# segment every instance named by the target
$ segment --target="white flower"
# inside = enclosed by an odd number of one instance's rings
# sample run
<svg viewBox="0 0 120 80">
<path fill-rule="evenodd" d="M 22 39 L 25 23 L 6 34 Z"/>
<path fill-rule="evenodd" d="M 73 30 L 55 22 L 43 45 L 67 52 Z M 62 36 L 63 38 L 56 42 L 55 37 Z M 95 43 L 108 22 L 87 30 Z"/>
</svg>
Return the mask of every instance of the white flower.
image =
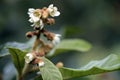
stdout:
<svg viewBox="0 0 120 80">
<path fill-rule="evenodd" d="M 44 26 L 44 24 L 42 20 L 40 19 L 39 21 L 32 24 L 31 26 L 35 26 L 34 27 L 42 29 Z"/>
<path fill-rule="evenodd" d="M 27 56 L 23 57 L 25 58 L 25 62 L 28 63 L 30 63 L 34 58 L 35 57 L 31 54 L 33 53 L 29 53 L 25 55 Z"/>
<path fill-rule="evenodd" d="M 42 61 L 38 63 L 38 66 L 41 67 L 45 65 L 46 64 Z"/>
<path fill-rule="evenodd" d="M 60 13 L 57 8 L 58 7 L 54 7 L 53 4 L 49 5 L 48 10 L 48 11 L 51 17 L 52 16 L 53 17 L 61 15 L 60 14 Z"/>
<path fill-rule="evenodd" d="M 55 34 L 55 35 L 52 41 L 53 44 L 56 45 L 60 42 L 60 38 L 62 36 L 59 34 Z"/>
<path fill-rule="evenodd" d="M 29 8 L 28 10 L 29 18 L 30 16 L 29 22 L 33 23 L 39 21 L 40 17 L 41 17 L 41 13 L 40 9 Z"/>
</svg>

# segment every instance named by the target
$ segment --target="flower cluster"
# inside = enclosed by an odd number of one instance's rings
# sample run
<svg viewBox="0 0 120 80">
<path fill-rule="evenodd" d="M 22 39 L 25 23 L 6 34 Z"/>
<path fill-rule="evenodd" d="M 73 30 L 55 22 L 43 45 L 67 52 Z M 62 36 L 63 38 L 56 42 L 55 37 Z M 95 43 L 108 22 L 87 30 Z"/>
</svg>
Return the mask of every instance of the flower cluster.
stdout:
<svg viewBox="0 0 120 80">
<path fill-rule="evenodd" d="M 48 18 L 49 14 L 51 17 L 55 17 L 60 15 L 60 13 L 57 8 L 58 7 L 54 7 L 52 3 L 48 8 L 45 7 L 41 9 L 37 9 L 31 8 L 28 10 L 29 18 L 30 16 L 29 22 L 34 23 L 30 26 L 33 26 L 38 29 L 41 28 L 39 29 L 43 29 L 44 25 L 44 24 L 48 23 L 46 24 L 53 24 L 54 22 L 54 20 L 50 18 Z"/>
<path fill-rule="evenodd" d="M 32 8 L 28 9 L 28 13 L 29 17 L 30 17 L 29 22 L 33 24 L 30 26 L 33 26 L 34 31 L 30 31 L 26 33 L 26 35 L 29 39 L 30 38 L 34 36 L 36 36 L 36 39 L 33 46 L 32 51 L 26 54 L 24 58 L 25 58 L 25 62 L 28 64 L 37 64 L 39 67 L 44 66 L 45 62 L 44 64 L 43 57 L 45 57 L 46 54 L 50 52 L 52 48 L 54 48 L 60 41 L 61 34 L 60 36 L 60 34 L 56 34 L 46 30 L 44 26 L 47 25 L 51 25 L 55 23 L 54 17 L 59 16 L 60 14 L 60 13 L 57 8 L 58 7 L 54 7 L 52 3 L 48 8 L 46 7 L 41 8 L 43 9 L 36 9 Z M 44 37 L 48 40 L 48 42 L 44 41 L 41 36 L 41 34 L 45 36 Z"/>
</svg>

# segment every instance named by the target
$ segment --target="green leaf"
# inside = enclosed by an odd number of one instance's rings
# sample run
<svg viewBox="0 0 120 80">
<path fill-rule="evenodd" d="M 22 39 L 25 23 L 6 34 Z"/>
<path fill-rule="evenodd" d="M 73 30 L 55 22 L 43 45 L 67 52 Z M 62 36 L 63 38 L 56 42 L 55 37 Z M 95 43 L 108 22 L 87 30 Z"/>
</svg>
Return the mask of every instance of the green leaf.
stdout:
<svg viewBox="0 0 120 80">
<path fill-rule="evenodd" d="M 7 48 L 11 47 L 21 49 L 19 50 L 24 50 L 29 48 L 29 46 L 25 43 L 13 42 L 8 42 L 5 44 L 0 46 L 0 56 L 2 57 L 6 57 L 4 56 L 10 55 Z"/>
<path fill-rule="evenodd" d="M 57 50 L 70 50 L 83 51 L 81 52 L 88 51 L 91 47 L 91 46 L 87 41 L 80 39 L 68 39 L 64 40 L 58 45 Z"/>
<path fill-rule="evenodd" d="M 29 41 L 24 43 L 14 42 L 8 42 L 2 45 L 0 45 L 0 57 L 4 57 L 10 55 L 8 51 L 9 46 L 10 47 L 15 48 L 22 50 L 30 51 L 29 50 L 31 49 L 35 39 L 35 37 L 33 37 L 33 38 L 29 40 Z"/>
<path fill-rule="evenodd" d="M 78 36 L 77 37 L 82 35 L 80 34 L 84 32 L 82 31 L 81 27 L 75 26 L 66 26 L 63 28 L 64 32 L 62 33 L 65 33 L 61 35 L 67 37 L 76 36 L 74 37 Z"/>
<path fill-rule="evenodd" d="M 52 56 L 56 55 L 60 53 L 62 53 L 66 51 L 70 51 L 70 50 L 83 52 L 87 51 L 91 49 L 91 44 L 84 40 L 80 39 L 64 39 L 66 40 L 62 40 L 60 44 L 48 54 L 48 56 Z"/>
<path fill-rule="evenodd" d="M 24 57 L 26 53 L 27 52 L 24 52 L 18 49 L 14 48 L 9 48 L 9 51 L 11 55 L 13 62 L 20 76 L 22 73 L 22 72 L 24 65 Z"/>
<path fill-rule="evenodd" d="M 98 61 L 92 61 L 83 67 L 79 68 L 81 69 L 77 69 L 65 68 L 66 67 L 60 68 L 60 70 L 64 79 L 68 79 L 78 77 L 86 76 L 96 74 L 107 72 L 115 71 L 116 70 L 120 70 L 120 59 L 117 55 L 113 54 L 110 55 L 102 60 Z"/>
<path fill-rule="evenodd" d="M 43 80 L 63 80 L 62 77 L 62 76 L 59 70 L 52 62 L 45 58 L 43 58 L 43 59 L 45 63 L 46 64 L 42 67 L 40 67 L 40 69 Z"/>
</svg>

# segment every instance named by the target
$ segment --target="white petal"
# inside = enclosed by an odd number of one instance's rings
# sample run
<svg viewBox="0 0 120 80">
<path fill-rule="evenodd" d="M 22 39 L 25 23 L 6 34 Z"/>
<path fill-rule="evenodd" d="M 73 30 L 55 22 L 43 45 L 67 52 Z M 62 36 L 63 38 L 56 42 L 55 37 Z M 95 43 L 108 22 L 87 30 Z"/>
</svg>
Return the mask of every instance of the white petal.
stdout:
<svg viewBox="0 0 120 80">
<path fill-rule="evenodd" d="M 53 4 L 50 4 L 48 8 L 53 8 Z"/>
<path fill-rule="evenodd" d="M 29 13 L 29 17 L 31 18 L 34 17 L 33 13 Z"/>
<path fill-rule="evenodd" d="M 39 17 L 34 17 L 36 16 L 31 15 L 31 20 L 32 18 L 33 22 L 38 22 L 39 21 Z"/>
<path fill-rule="evenodd" d="M 33 8 L 29 8 L 28 11 L 30 12 L 34 12 L 35 9 Z"/>
<path fill-rule="evenodd" d="M 30 12 L 28 12 L 30 19 L 28 20 L 32 23 L 36 22 L 40 20 L 40 16 L 35 16 L 34 13 L 35 10 L 33 9 L 29 9 Z"/>
<path fill-rule="evenodd" d="M 39 62 L 38 65 L 40 67 L 44 66 L 45 63 L 43 62 Z"/>
<path fill-rule="evenodd" d="M 40 20 L 40 28 L 42 29 L 44 26 L 43 22 L 44 21 Z"/>
<path fill-rule="evenodd" d="M 60 43 L 60 36 L 62 35 L 58 34 L 55 34 L 55 36 L 52 42 L 54 46 L 55 45 L 56 45 Z"/>
<path fill-rule="evenodd" d="M 60 12 L 58 11 L 56 12 L 55 12 L 54 16 L 59 16 L 60 14 Z"/>
<path fill-rule="evenodd" d="M 33 53 L 29 53 L 25 55 L 27 56 L 23 57 L 25 58 L 25 62 L 28 63 L 30 63 L 34 58 L 32 54 Z"/>
<path fill-rule="evenodd" d="M 59 34 L 54 34 L 56 35 L 54 36 L 61 37 L 61 35 Z"/>
<path fill-rule="evenodd" d="M 48 12 L 50 13 L 53 12 L 53 8 L 48 8 Z"/>
<path fill-rule="evenodd" d="M 28 8 L 28 13 L 29 15 L 34 14 L 32 13 L 36 10 L 32 8 L 30 8 L 29 10 Z"/>
<path fill-rule="evenodd" d="M 38 21 L 33 23 L 31 26 L 35 26 L 34 27 L 42 29 L 44 26 L 44 24 L 42 20 L 41 19 Z"/>
<path fill-rule="evenodd" d="M 57 7 L 52 8 L 55 10 L 53 11 L 57 11 L 58 10 Z"/>
<path fill-rule="evenodd" d="M 51 11 L 50 16 L 54 17 L 54 13 L 52 12 Z"/>
<path fill-rule="evenodd" d="M 34 24 L 30 25 L 30 26 L 34 27 L 36 25 Z"/>
<path fill-rule="evenodd" d="M 59 38 L 57 39 L 52 41 L 53 45 L 56 45 L 60 43 L 60 39 Z"/>
<path fill-rule="evenodd" d="M 28 21 L 32 23 L 34 22 L 32 18 L 31 17 Z"/>
</svg>

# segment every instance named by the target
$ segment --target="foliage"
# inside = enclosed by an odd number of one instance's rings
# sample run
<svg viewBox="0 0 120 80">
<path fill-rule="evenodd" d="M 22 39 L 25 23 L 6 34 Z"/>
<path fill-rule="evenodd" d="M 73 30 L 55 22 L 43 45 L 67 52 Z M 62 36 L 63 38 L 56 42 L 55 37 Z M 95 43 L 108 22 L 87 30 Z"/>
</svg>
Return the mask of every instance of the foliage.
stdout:
<svg viewBox="0 0 120 80">
<path fill-rule="evenodd" d="M 92 61 L 90 62 L 86 65 L 85 66 L 78 69 L 75 69 L 63 67 L 59 68 L 59 71 L 58 69 L 55 65 L 54 67 L 54 64 L 46 58 L 42 59 L 44 60 L 46 65 L 40 68 L 39 67 L 43 80 L 54 80 L 52 79 L 62 80 L 62 78 L 63 76 L 63 79 L 69 79 L 79 77 L 91 75 L 107 72 L 118 70 L 120 69 L 120 60 L 119 56 L 115 55 L 116 54 L 112 54 L 102 60 L 96 61 Z M 9 51 L 11 54 L 12 59 L 15 66 L 19 74 L 21 74 L 22 68 L 23 70 L 24 62 L 24 57 L 26 53 L 26 52 L 20 50 L 15 48 L 9 48 Z M 58 45 L 61 46 L 54 49 L 59 49 L 61 47 L 67 47 L 65 46 L 64 45 L 68 45 L 66 44 L 70 43 L 74 46 L 73 41 L 78 44 L 79 42 L 79 40 L 81 44 L 81 40 L 76 39 L 78 40 L 62 40 L 64 41 L 60 43 L 64 44 L 63 43 L 65 44 L 63 45 Z M 67 50 L 77 50 L 79 51 L 82 50 L 77 48 L 82 46 L 76 46 L 78 47 L 71 47 Z M 68 41 L 69 42 L 65 43 L 64 42 Z M 65 50 L 67 49 L 63 49 L 63 51 Z M 87 44 L 86 42 L 85 44 Z M 84 46 L 83 48 L 85 48 Z M 61 75 L 62 73 L 62 76 Z"/>
<path fill-rule="evenodd" d="M 51 62 L 49 60 L 45 58 L 42 60 L 44 60 L 46 65 L 41 68 L 40 69 L 41 74 L 43 78 L 43 80 L 55 80 L 53 79 L 59 80 L 63 80 L 62 77 L 62 76 L 60 72 L 56 66 Z M 47 77 L 46 78 L 46 76 L 47 76 Z"/>
<path fill-rule="evenodd" d="M 100 73 L 108 72 L 118 70 L 120 70 L 120 57 L 114 54 L 112 54 L 107 57 L 101 60 L 97 61 L 92 61 L 88 63 L 88 64 L 83 67 L 79 68 L 81 69 L 77 69 L 65 68 L 66 67 L 60 68 L 60 70 L 62 74 L 64 79 L 67 79 L 76 77 L 80 77 L 85 76 L 92 75 Z"/>
<path fill-rule="evenodd" d="M 66 39 L 62 40 L 60 44 L 54 49 L 52 50 L 54 51 L 50 51 L 52 52 L 48 54 L 48 56 L 52 56 L 57 55 L 64 52 L 69 51 L 76 51 L 85 52 L 91 49 L 91 44 L 84 40 L 80 39 Z"/>
<path fill-rule="evenodd" d="M 9 48 L 9 51 L 11 55 L 13 62 L 19 74 L 17 75 L 22 75 L 22 73 L 24 65 L 24 57 L 26 53 L 27 52 L 24 52 L 18 49 L 13 48 Z"/>
</svg>

